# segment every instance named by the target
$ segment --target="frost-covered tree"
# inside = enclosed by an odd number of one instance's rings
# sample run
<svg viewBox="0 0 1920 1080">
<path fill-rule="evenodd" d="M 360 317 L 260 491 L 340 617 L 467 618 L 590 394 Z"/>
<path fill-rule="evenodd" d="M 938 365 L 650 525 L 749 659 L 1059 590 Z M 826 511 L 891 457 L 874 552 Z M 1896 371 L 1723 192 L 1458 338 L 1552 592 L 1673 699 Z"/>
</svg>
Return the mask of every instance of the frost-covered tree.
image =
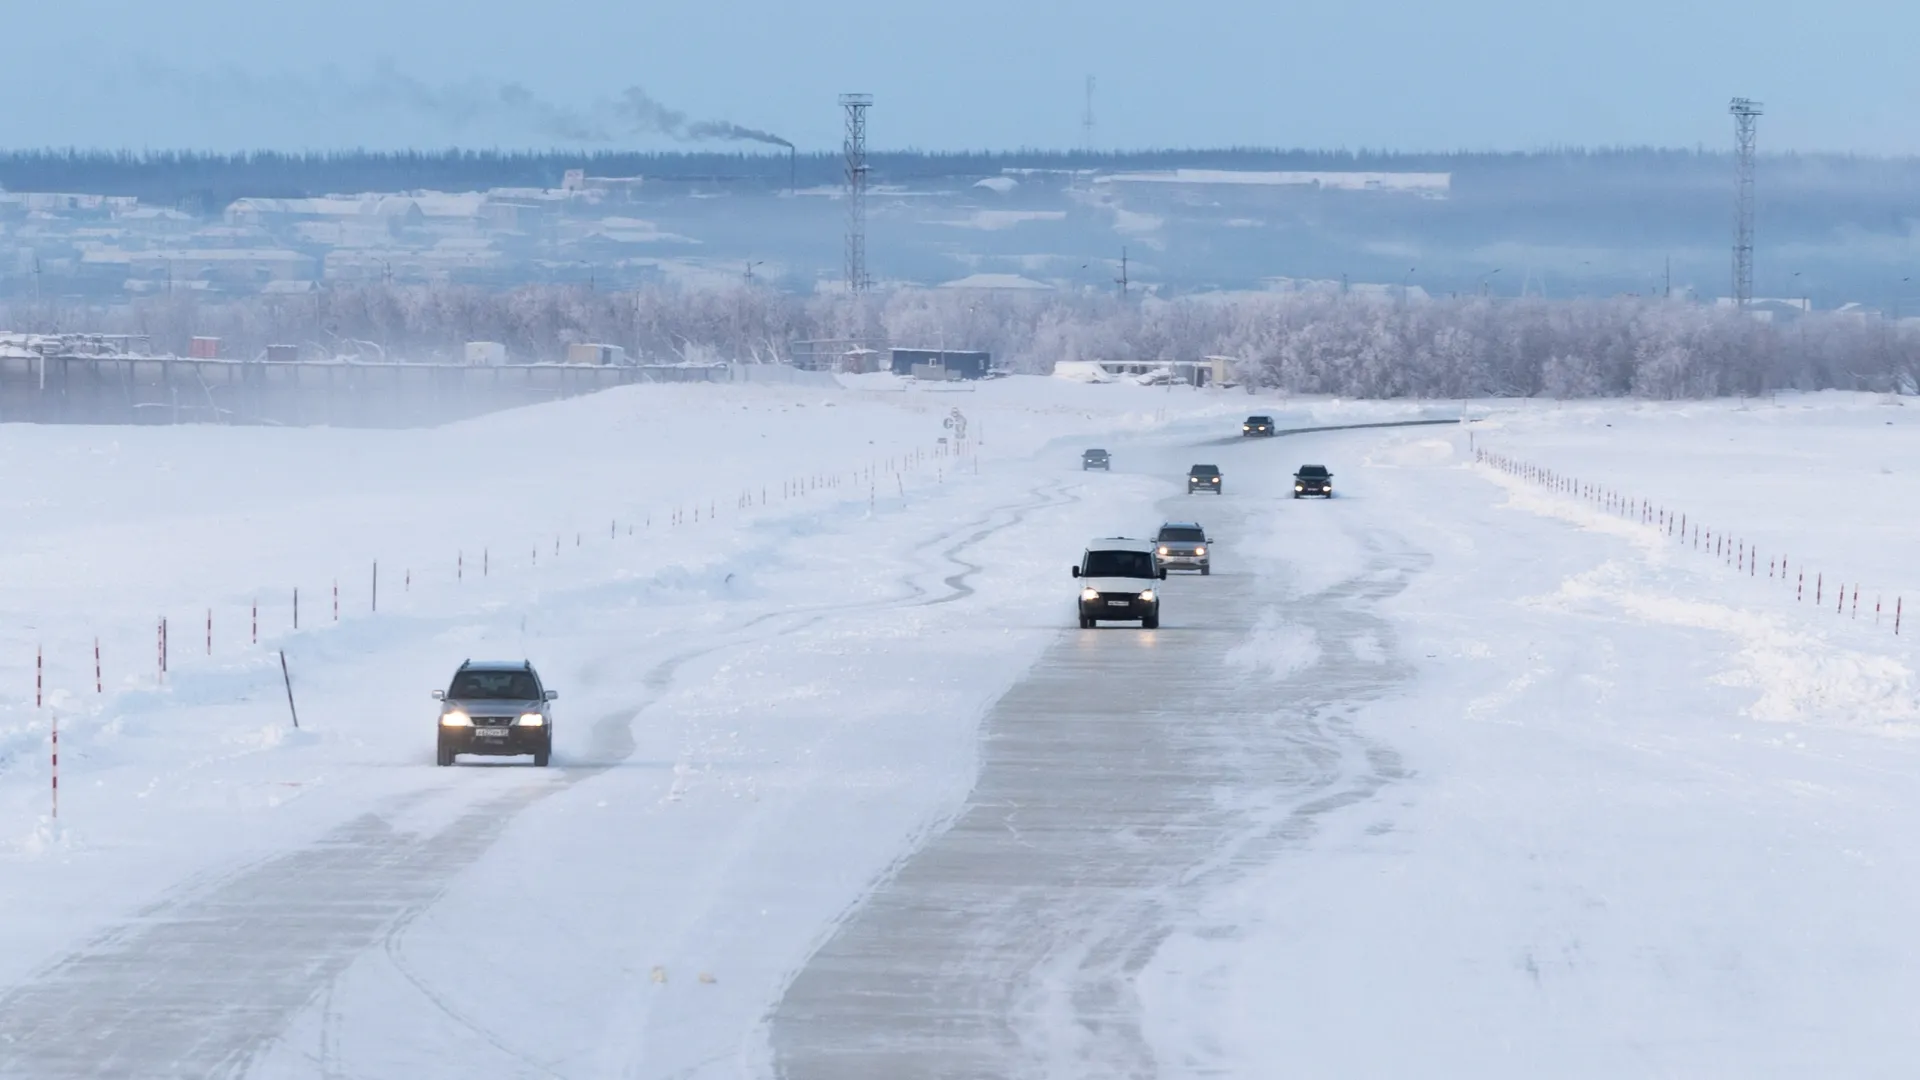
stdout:
<svg viewBox="0 0 1920 1080">
<path fill-rule="evenodd" d="M 465 286 L 329 286 L 307 295 L 216 299 L 183 292 L 111 307 L 24 302 L 0 307 L 0 328 L 146 334 L 160 350 L 184 353 L 191 335 L 222 336 L 228 357 L 254 357 L 270 344 L 296 344 L 306 355 L 429 360 L 456 358 L 466 340 L 500 341 L 520 360 L 555 359 L 569 342 L 620 344 L 636 358 L 776 362 L 788 359 L 797 340 L 828 339 L 886 345 L 988 350 L 1014 370 L 1044 373 L 1060 361 L 1232 358 L 1239 379 L 1257 388 L 1363 397 L 1527 396 L 1680 398 L 1826 388 L 1913 392 L 1920 377 L 1920 333 L 1881 318 L 1821 313 L 1773 325 L 1724 309 L 1647 299 L 1553 301 L 1470 298 L 1410 304 L 1391 297 L 1316 292 L 1229 294 L 1170 299 L 918 289 L 798 296 L 738 283 L 711 287 L 655 285 L 618 293 L 562 284 L 491 290 Z"/>
</svg>

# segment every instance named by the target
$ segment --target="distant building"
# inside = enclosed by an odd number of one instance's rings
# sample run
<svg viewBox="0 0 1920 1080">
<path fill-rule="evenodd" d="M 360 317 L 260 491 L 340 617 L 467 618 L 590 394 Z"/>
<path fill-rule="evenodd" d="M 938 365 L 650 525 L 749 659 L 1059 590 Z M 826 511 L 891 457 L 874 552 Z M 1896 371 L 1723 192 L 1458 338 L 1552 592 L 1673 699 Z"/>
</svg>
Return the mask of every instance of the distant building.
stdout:
<svg viewBox="0 0 1920 1080">
<path fill-rule="evenodd" d="M 1226 380 L 1221 375 L 1225 358 L 1208 358 L 1200 361 L 1173 360 L 1137 361 L 1096 361 L 1097 366 L 1106 374 L 1113 377 L 1131 377 L 1134 381 L 1154 385 L 1178 383 L 1201 387 Z"/>
<path fill-rule="evenodd" d="M 939 368 L 949 377 L 975 379 L 984 378 L 990 368 L 991 354 L 985 351 L 963 351 L 893 348 L 890 354 L 890 370 L 897 375 L 916 376 L 916 367 Z"/>
<path fill-rule="evenodd" d="M 1451 174 L 1446 172 L 1322 171 L 1267 171 L 1179 168 L 1174 170 L 1118 173 L 1095 178 L 1095 184 L 1124 185 L 1158 184 L 1203 187 L 1237 186 L 1244 187 L 1289 187 L 1325 190 L 1395 192 L 1414 194 L 1432 198 L 1444 198 L 1451 190 Z"/>
<path fill-rule="evenodd" d="M 1052 286 L 1020 275 L 1008 273 L 981 273 L 942 283 L 939 287 L 944 289 L 965 290 L 1042 292 L 1054 290 Z"/>
<path fill-rule="evenodd" d="M 567 346 L 566 363 L 571 364 L 601 366 L 617 366 L 626 364 L 626 354 L 624 348 L 620 346 L 592 343 L 574 343 Z"/>
</svg>

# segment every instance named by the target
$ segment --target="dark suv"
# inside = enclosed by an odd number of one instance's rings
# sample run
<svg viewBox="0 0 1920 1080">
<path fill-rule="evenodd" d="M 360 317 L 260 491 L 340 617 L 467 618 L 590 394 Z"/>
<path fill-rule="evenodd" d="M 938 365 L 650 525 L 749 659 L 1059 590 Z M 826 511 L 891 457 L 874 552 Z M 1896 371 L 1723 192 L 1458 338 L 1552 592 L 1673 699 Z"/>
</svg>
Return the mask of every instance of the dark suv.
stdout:
<svg viewBox="0 0 1920 1080">
<path fill-rule="evenodd" d="M 1264 415 L 1255 415 L 1247 417 L 1243 425 L 1243 436 L 1271 436 L 1275 434 L 1275 425 L 1272 417 Z"/>
<path fill-rule="evenodd" d="M 1083 471 L 1094 469 L 1109 471 L 1111 458 L 1109 452 L 1103 449 L 1088 449 L 1083 452 L 1082 459 Z"/>
<path fill-rule="evenodd" d="M 1216 494 L 1222 493 L 1222 477 L 1218 466 L 1209 464 L 1195 464 L 1189 471 L 1186 491 L 1190 494 L 1196 491 L 1210 491 Z"/>
<path fill-rule="evenodd" d="M 1332 475 L 1324 465 L 1309 464 L 1301 466 L 1295 474 L 1293 497 L 1297 499 L 1310 495 L 1328 498 L 1333 498 Z"/>
<path fill-rule="evenodd" d="M 437 765 L 449 767 L 460 753 L 494 756 L 533 755 L 535 766 L 548 766 L 554 737 L 550 704 L 558 694 L 545 688 L 530 662 L 475 662 L 470 660 L 463 662 L 446 691 L 434 691 L 433 697 L 443 703 L 438 722 Z"/>
</svg>

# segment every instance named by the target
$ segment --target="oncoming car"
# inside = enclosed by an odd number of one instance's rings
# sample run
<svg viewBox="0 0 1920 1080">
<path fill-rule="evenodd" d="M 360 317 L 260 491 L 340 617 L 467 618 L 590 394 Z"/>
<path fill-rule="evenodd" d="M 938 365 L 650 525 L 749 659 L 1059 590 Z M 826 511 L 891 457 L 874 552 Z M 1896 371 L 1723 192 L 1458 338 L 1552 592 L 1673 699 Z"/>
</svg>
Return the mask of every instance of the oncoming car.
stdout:
<svg viewBox="0 0 1920 1080">
<path fill-rule="evenodd" d="M 1188 495 L 1198 491 L 1210 491 L 1216 494 L 1222 494 L 1222 475 L 1217 465 L 1207 464 L 1197 464 L 1191 467 L 1188 476 L 1187 489 Z"/>
<path fill-rule="evenodd" d="M 1243 436 L 1249 437 L 1262 436 L 1271 436 L 1275 434 L 1275 425 L 1271 416 L 1263 415 L 1251 415 L 1243 423 Z"/>
<path fill-rule="evenodd" d="M 1110 471 L 1111 456 L 1106 449 L 1096 449 L 1083 450 L 1082 462 L 1083 471 L 1095 469 Z"/>
<path fill-rule="evenodd" d="M 553 722 L 550 705 L 558 693 L 546 689 L 529 661 L 476 662 L 468 659 L 457 670 L 447 691 L 434 690 L 433 697 L 442 703 L 437 729 L 437 765 L 451 766 L 459 753 L 493 756 L 533 755 L 534 766 L 548 766 L 553 743 Z"/>
<path fill-rule="evenodd" d="M 1206 535 L 1203 526 L 1193 522 L 1166 522 L 1161 527 L 1156 538 L 1156 556 L 1166 568 L 1197 570 L 1203 575 L 1210 575 L 1210 559 L 1209 546 L 1212 542 Z"/>
<path fill-rule="evenodd" d="M 1308 496 L 1333 498 L 1332 475 L 1324 465 L 1308 464 L 1300 467 L 1294 477 L 1293 497 L 1297 499 Z"/>
<path fill-rule="evenodd" d="M 1160 604 L 1155 583 L 1165 580 L 1167 573 L 1155 556 L 1155 543 L 1123 538 L 1107 538 L 1090 541 L 1079 565 L 1072 568 L 1072 574 L 1081 584 L 1078 606 L 1081 629 L 1092 629 L 1101 621 L 1138 621 L 1144 629 L 1156 629 L 1159 624 Z"/>
</svg>

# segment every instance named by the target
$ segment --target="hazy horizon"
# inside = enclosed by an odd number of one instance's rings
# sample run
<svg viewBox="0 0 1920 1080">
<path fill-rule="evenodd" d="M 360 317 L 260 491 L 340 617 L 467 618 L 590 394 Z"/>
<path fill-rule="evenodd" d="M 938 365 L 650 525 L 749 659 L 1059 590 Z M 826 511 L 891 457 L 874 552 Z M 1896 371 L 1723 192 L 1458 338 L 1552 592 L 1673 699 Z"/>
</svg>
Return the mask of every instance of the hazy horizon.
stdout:
<svg viewBox="0 0 1920 1080">
<path fill-rule="evenodd" d="M 1245 0 L 1218 3 L 1203 17 L 1150 5 L 1070 0 L 1042 8 L 1003 0 L 921 11 L 864 0 L 813 11 L 748 0 L 646 10 L 595 0 L 556 18 L 528 18 L 504 4 L 357 0 L 260 16 L 241 0 L 199 0 L 189 8 L 131 10 L 109 0 L 80 0 L 16 12 L 13 39 L 26 44 L 0 73 L 0 88 L 16 105 L 0 115 L 0 146 L 207 150 L 478 147 L 667 149 L 724 143 L 737 134 L 826 151 L 840 142 L 839 91 L 873 92 L 871 146 L 936 151 L 999 147 L 1083 147 L 1084 77 L 1095 75 L 1093 148 L 1241 146 L 1504 152 L 1580 147 L 1724 148 L 1732 139 L 1726 104 L 1736 94 L 1766 101 L 1762 150 L 1901 156 L 1920 151 L 1901 104 L 1920 90 L 1901 44 L 1920 29 L 1920 10 L 1877 0 L 1828 8 L 1822 20 L 1789 19 L 1790 10 L 1713 0 L 1679 9 L 1653 0 L 1623 0 L 1601 19 L 1502 0 L 1468 0 L 1443 12 L 1411 0 L 1381 0 L 1364 8 L 1284 11 Z"/>
</svg>

